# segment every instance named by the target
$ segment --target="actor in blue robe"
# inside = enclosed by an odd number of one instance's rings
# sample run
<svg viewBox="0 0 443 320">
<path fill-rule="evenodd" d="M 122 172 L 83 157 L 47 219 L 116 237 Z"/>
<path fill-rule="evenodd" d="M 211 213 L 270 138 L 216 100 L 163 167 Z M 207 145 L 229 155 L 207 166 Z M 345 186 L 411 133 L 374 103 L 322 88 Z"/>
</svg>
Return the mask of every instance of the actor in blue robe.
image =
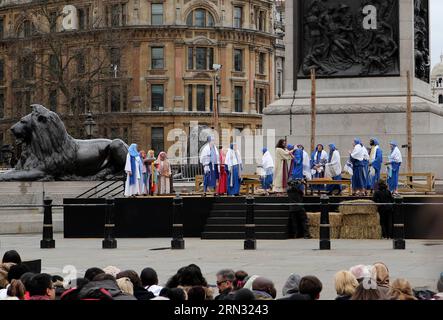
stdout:
<svg viewBox="0 0 443 320">
<path fill-rule="evenodd" d="M 382 167 L 383 159 L 383 153 L 376 138 L 372 138 L 370 141 L 371 148 L 370 157 L 370 182 L 371 190 L 374 190 L 378 183 L 380 179 L 381 165 Z"/>
</svg>

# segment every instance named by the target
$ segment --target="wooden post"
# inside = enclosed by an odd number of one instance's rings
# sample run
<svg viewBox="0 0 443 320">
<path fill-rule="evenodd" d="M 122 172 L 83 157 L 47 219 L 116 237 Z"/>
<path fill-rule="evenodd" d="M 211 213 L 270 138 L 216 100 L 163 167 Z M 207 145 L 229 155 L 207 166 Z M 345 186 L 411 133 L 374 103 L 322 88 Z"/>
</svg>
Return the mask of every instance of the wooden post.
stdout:
<svg viewBox="0 0 443 320">
<path fill-rule="evenodd" d="M 411 89 L 411 80 L 410 71 L 407 71 L 407 112 L 406 116 L 407 122 L 407 167 L 408 173 L 412 174 L 413 170 L 412 155 L 412 112 Z M 413 180 L 412 175 L 411 177 L 407 177 L 408 183 L 412 189 L 412 184 Z"/>
<path fill-rule="evenodd" d="M 315 143 L 316 123 L 316 78 L 315 70 L 313 67 L 311 70 L 311 151 L 315 150 Z"/>
</svg>

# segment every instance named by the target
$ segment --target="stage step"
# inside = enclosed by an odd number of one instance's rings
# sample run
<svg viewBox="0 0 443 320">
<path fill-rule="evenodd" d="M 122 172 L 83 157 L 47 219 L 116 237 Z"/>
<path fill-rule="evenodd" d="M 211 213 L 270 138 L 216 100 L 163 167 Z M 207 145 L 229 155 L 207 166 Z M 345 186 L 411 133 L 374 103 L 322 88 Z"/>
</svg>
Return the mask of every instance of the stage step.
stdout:
<svg viewBox="0 0 443 320">
<path fill-rule="evenodd" d="M 277 211 L 255 210 L 253 215 L 257 218 L 271 217 L 272 218 L 287 218 L 289 217 L 289 213 L 286 209 L 286 211 L 282 210 Z M 212 210 L 210 216 L 211 217 L 246 217 L 246 210 Z"/>
<path fill-rule="evenodd" d="M 245 225 L 243 224 L 208 224 L 205 228 L 205 232 L 223 232 L 228 229 L 229 229 L 230 232 L 244 232 L 245 230 Z M 260 224 L 256 224 L 255 228 L 256 232 L 287 232 L 288 226 L 286 225 L 282 225 Z"/>
<path fill-rule="evenodd" d="M 202 234 L 202 239 L 244 239 L 244 234 L 246 219 L 246 197 L 219 197 L 216 198 Z M 256 227 L 256 239 L 289 239 L 289 207 L 285 202 L 288 198 L 261 198 L 257 197 L 255 203 L 257 204 L 254 208 L 254 215 Z"/>
<path fill-rule="evenodd" d="M 202 232 L 202 239 L 207 240 L 223 240 L 227 239 L 234 240 L 240 240 L 244 239 L 244 232 Z M 263 240 L 287 240 L 289 237 L 287 232 L 256 232 L 256 239 Z"/>
<path fill-rule="evenodd" d="M 243 217 L 215 217 L 211 216 L 207 221 L 207 224 L 210 225 L 218 224 L 223 225 L 229 225 L 234 224 L 232 225 L 241 224 L 245 224 L 247 218 Z M 286 216 L 285 218 L 281 217 L 256 217 L 255 220 L 256 225 L 283 225 L 287 224 L 288 219 Z"/>
</svg>

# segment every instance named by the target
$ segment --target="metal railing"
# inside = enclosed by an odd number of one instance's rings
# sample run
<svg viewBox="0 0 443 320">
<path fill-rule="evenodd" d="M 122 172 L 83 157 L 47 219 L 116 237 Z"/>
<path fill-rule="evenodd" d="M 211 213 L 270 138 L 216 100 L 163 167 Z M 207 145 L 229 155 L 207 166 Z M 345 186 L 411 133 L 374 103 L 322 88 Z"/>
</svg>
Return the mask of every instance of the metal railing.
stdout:
<svg viewBox="0 0 443 320">
<path fill-rule="evenodd" d="M 102 181 L 93 187 L 90 188 L 75 198 L 84 198 L 88 199 L 90 198 L 107 197 L 109 196 L 114 197 L 124 192 L 125 184 L 125 178 L 121 175 L 115 175 L 109 179 Z"/>
</svg>

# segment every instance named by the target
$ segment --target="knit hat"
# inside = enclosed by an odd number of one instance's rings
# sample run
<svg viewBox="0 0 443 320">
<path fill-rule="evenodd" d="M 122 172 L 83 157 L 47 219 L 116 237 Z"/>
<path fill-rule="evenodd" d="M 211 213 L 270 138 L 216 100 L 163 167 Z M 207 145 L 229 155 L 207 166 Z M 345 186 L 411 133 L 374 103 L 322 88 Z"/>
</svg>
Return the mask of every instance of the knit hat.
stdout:
<svg viewBox="0 0 443 320">
<path fill-rule="evenodd" d="M 114 266 L 107 266 L 107 267 L 102 270 L 105 272 L 105 273 L 113 276 L 116 277 L 117 274 L 121 272 L 122 271 L 118 268 Z"/>
</svg>

